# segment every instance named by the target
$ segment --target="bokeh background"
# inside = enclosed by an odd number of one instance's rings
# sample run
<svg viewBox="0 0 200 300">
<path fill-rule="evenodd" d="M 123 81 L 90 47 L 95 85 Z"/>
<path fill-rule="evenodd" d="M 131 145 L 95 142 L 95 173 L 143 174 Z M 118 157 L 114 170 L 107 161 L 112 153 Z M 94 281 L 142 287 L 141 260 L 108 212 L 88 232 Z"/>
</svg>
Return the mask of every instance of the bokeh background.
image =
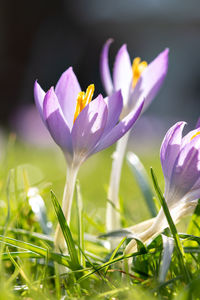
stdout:
<svg viewBox="0 0 200 300">
<path fill-rule="evenodd" d="M 73 1 L 61 0 L 40 0 L 28 1 L 0 0 L 0 88 L 1 98 L 0 125 L 5 129 L 16 134 L 17 141 L 21 141 L 20 147 L 14 149 L 14 157 L 9 167 L 22 163 L 31 163 L 40 166 L 46 179 L 54 182 L 54 186 L 61 197 L 65 171 L 63 156 L 57 156 L 57 152 L 47 152 L 49 145 L 53 145 L 34 107 L 33 85 L 36 78 L 45 90 L 55 84 L 62 72 L 72 65 L 84 91 L 90 83 L 95 83 L 95 94 L 104 93 L 99 74 L 99 58 L 102 45 L 111 36 L 115 41 L 112 45 L 110 55 L 110 62 L 112 66 L 116 52 L 123 43 L 127 44 L 131 59 L 138 55 L 149 62 L 166 47 L 170 48 L 169 72 L 162 89 L 151 106 L 134 128 L 131 142 L 129 147 L 141 156 L 147 169 L 151 165 L 159 165 L 159 146 L 165 132 L 173 123 L 179 120 L 184 120 L 189 123 L 188 130 L 194 126 L 200 114 L 200 0 L 100 0 L 77 0 Z M 94 199 L 97 194 L 104 199 L 100 206 L 104 207 L 106 202 L 106 188 L 109 178 L 112 148 L 103 154 L 99 154 L 86 163 L 80 176 L 83 187 L 83 194 L 85 198 Z M 126 191 L 124 195 L 128 202 L 132 200 L 133 196 L 138 199 L 139 192 L 135 190 L 127 169 L 122 177 L 122 186 Z M 145 214 L 142 210 L 139 217 L 131 216 L 136 222 L 140 217 L 145 218 Z M 92 188 L 88 188 L 88 183 L 96 176 L 98 182 L 92 182 Z M 49 157 L 54 164 L 54 168 L 50 167 Z M 101 186 L 105 186 L 104 195 Z M 95 199 L 94 208 L 98 201 Z M 39 163 L 38 157 L 42 158 Z M 102 164 L 100 168 L 99 160 Z"/>
<path fill-rule="evenodd" d="M 83 0 L 69 1 L 65 0 L 31 1 L 20 0 L 20 1 L 6 0 L 8 1 L 0 1 L 0 50 L 1 64 L 0 73 L 1 95 L 1 109 L 0 114 L 1 122 L 8 122 L 8 118 L 20 105 L 33 103 L 33 84 L 36 77 L 45 89 L 54 84 L 60 75 L 68 66 L 73 65 L 83 89 L 91 82 L 95 82 L 96 92 L 103 92 L 99 77 L 99 56 L 103 43 L 110 37 L 115 39 L 111 52 L 111 62 L 113 61 L 114 55 L 122 43 L 127 43 L 131 57 L 140 56 L 150 62 L 158 53 L 166 47 L 170 47 L 170 61 L 168 77 L 159 96 L 149 112 L 155 113 L 161 117 L 173 116 L 188 120 L 197 118 L 200 98 L 200 37 L 200 4 L 198 0 L 162 0 L 128 0 L 124 1 L 118 0 Z"/>
</svg>

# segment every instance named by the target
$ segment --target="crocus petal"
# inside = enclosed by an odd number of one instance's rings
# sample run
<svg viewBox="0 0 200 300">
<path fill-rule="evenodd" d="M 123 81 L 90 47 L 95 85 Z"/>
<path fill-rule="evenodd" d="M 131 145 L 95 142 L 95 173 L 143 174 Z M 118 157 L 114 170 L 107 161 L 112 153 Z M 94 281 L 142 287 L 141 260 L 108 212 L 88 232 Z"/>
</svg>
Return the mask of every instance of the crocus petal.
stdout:
<svg viewBox="0 0 200 300">
<path fill-rule="evenodd" d="M 50 133 L 55 142 L 65 151 L 72 154 L 72 145 L 70 131 L 66 121 L 62 112 L 56 95 L 53 88 L 51 88 L 47 93 L 45 97 L 43 106 L 44 118 L 45 120 Z"/>
<path fill-rule="evenodd" d="M 147 67 L 142 73 L 129 99 L 129 104 L 128 102 L 129 107 L 132 107 L 140 97 L 145 98 L 144 110 L 148 107 L 158 92 L 164 80 L 167 73 L 168 67 L 168 57 L 169 49 L 166 49 L 158 55 Z"/>
<path fill-rule="evenodd" d="M 112 95 L 104 99 L 107 105 L 108 109 L 108 113 L 107 122 L 104 131 L 103 136 L 104 136 L 116 125 L 119 120 L 120 115 L 123 107 L 123 101 L 121 93 L 121 91 L 119 91 L 112 94 Z"/>
<path fill-rule="evenodd" d="M 112 39 L 108 39 L 104 46 L 103 47 L 101 54 L 100 61 L 100 73 L 102 82 L 105 90 L 108 96 L 112 94 L 113 90 L 113 85 L 111 76 L 110 72 L 108 54 L 109 54 L 109 50 L 110 46 L 113 41 Z"/>
<path fill-rule="evenodd" d="M 121 121 L 114 127 L 111 130 L 106 136 L 102 136 L 102 137 L 97 145 L 93 151 L 93 153 L 99 152 L 100 151 L 108 147 L 113 144 L 119 139 L 131 128 L 138 118 L 139 117 L 142 110 L 144 104 L 144 100 L 139 104 L 138 105 L 136 109 L 135 109 L 130 113 Z"/>
<path fill-rule="evenodd" d="M 43 103 L 45 95 L 45 93 L 38 83 L 39 82 L 35 81 L 34 88 L 34 97 L 36 106 L 44 123 L 45 123 L 44 117 L 43 114 Z"/>
<path fill-rule="evenodd" d="M 184 122 L 178 122 L 173 126 L 169 129 L 165 136 L 161 146 L 160 155 L 161 162 L 164 175 L 165 179 L 165 185 L 166 183 L 165 190 L 169 189 L 168 188 L 168 183 L 170 179 L 171 176 L 174 163 L 179 153 L 182 139 L 182 132 L 184 127 L 186 123 Z"/>
<path fill-rule="evenodd" d="M 186 135 L 183 137 L 181 145 L 181 148 L 185 147 L 186 144 L 191 142 L 191 141 L 195 135 L 199 132 L 200 132 L 200 128 L 196 128 L 198 129 L 195 129 L 191 131 Z"/>
<path fill-rule="evenodd" d="M 175 193 L 179 195 L 179 199 L 180 199 L 186 194 L 191 191 L 193 187 L 199 178 L 200 172 L 200 155 L 199 151 L 200 141 L 200 136 L 196 136 L 191 142 L 185 145 L 185 146 L 180 152 L 174 164 L 174 167 L 172 171 L 172 174 L 170 182 L 170 188 L 172 192 L 177 191 Z M 170 200 L 171 201 L 173 201 L 173 195 L 169 196 Z"/>
<path fill-rule="evenodd" d="M 129 97 L 130 89 L 132 81 L 132 68 L 130 58 L 127 49 L 126 45 L 123 45 L 119 50 L 116 56 L 113 71 L 113 78 L 114 88 L 116 91 L 121 89 L 122 94 L 124 103 L 124 105 L 126 105 Z"/>
<path fill-rule="evenodd" d="M 72 67 L 70 67 L 62 74 L 55 88 L 55 92 L 66 120 L 67 120 L 70 129 L 70 131 L 73 125 L 74 115 L 76 107 L 76 101 L 78 94 L 81 90 L 79 83 L 75 74 L 73 71 Z"/>
<path fill-rule="evenodd" d="M 91 151 L 94 147 L 100 138 L 104 130 L 106 124 L 108 112 L 107 106 L 102 96 L 100 95 L 87 105 L 80 113 L 75 121 L 72 131 L 72 137 L 73 149 L 76 155 L 81 162 L 86 159 Z"/>
</svg>

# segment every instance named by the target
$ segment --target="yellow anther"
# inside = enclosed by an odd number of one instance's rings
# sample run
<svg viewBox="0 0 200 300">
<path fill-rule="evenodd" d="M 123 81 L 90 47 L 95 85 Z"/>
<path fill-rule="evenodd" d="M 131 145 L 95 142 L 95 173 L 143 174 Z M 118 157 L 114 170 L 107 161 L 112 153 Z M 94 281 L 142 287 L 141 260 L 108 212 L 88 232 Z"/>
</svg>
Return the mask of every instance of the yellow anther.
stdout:
<svg viewBox="0 0 200 300">
<path fill-rule="evenodd" d="M 197 136 L 200 135 L 200 131 L 198 132 L 191 137 L 191 140 Z"/>
<path fill-rule="evenodd" d="M 140 57 L 136 57 L 133 61 L 132 68 L 133 77 L 133 81 L 132 84 L 133 88 L 135 87 L 140 77 L 142 72 L 144 71 L 147 66 L 148 65 L 146 61 L 142 61 L 141 63 L 141 59 Z"/>
<path fill-rule="evenodd" d="M 94 92 L 95 86 L 94 88 L 94 84 L 90 84 L 92 85 L 89 85 L 86 91 L 87 92 L 80 92 L 77 97 L 77 98 L 76 102 L 77 100 L 76 108 L 74 116 L 74 123 L 76 119 L 80 113 L 84 108 L 85 106 L 91 102 Z"/>
<path fill-rule="evenodd" d="M 88 104 L 91 102 L 94 92 L 95 86 L 94 88 L 94 84 L 90 84 L 92 85 L 89 85 L 86 91 L 85 96 L 83 102 L 84 107 L 83 108 Z"/>
</svg>

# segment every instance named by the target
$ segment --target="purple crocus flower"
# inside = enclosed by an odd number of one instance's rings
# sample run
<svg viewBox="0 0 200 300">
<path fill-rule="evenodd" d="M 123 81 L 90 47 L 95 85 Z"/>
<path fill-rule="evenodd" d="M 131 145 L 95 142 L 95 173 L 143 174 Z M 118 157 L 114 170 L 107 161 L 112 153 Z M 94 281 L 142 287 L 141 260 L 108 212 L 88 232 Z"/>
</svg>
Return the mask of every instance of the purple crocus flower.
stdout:
<svg viewBox="0 0 200 300">
<path fill-rule="evenodd" d="M 182 134 L 183 129 L 186 123 L 184 122 L 178 122 L 168 130 L 161 145 L 160 156 L 165 182 L 165 189 L 164 196 L 170 211 L 170 212 L 175 224 L 183 217 L 193 212 L 200 197 L 200 126 L 183 137 Z M 162 209 L 159 212 L 155 219 L 151 219 L 145 224 L 150 225 L 148 229 L 138 234 L 138 236 L 143 242 L 147 242 L 148 240 L 162 232 L 168 225 L 166 218 Z M 129 253 L 136 250 L 136 245 L 135 241 L 131 241 L 127 247 L 126 252 Z M 130 229 L 134 232 L 134 226 Z M 142 228 L 142 222 L 141 224 L 141 230 Z"/>
<path fill-rule="evenodd" d="M 104 99 L 100 94 L 92 101 L 94 90 L 94 85 L 90 85 L 84 94 L 81 90 L 79 83 L 71 67 L 62 74 L 55 88 L 51 87 L 49 91 L 45 93 L 37 82 L 35 82 L 34 91 L 35 102 L 42 119 L 54 140 L 64 152 L 68 165 L 68 169 L 66 183 L 64 191 L 62 206 L 67 222 L 70 222 L 71 209 L 75 184 L 77 174 L 81 164 L 91 155 L 110 146 L 123 136 L 132 126 L 138 118 L 141 112 L 143 106 L 144 100 L 137 104 L 139 105 L 118 123 L 123 105 L 121 90 Z M 66 251 L 66 247 L 60 227 L 58 225 L 55 236 L 55 245 L 58 250 Z"/>
<path fill-rule="evenodd" d="M 35 102 L 42 119 L 54 140 L 61 148 L 65 154 L 69 164 L 74 164 L 79 165 L 91 155 L 110 146 L 125 134 L 135 122 L 139 116 L 143 105 L 143 101 L 141 101 L 137 108 L 118 123 L 119 118 L 122 108 L 122 98 L 120 90 L 116 92 L 112 95 L 104 99 L 100 94 L 91 102 L 94 90 L 94 85 L 89 86 L 85 94 L 81 90 L 79 83 L 71 67 L 62 74 L 55 88 L 51 87 L 49 91 L 45 93 L 36 80 L 34 90 Z"/>
<path fill-rule="evenodd" d="M 148 107 L 158 92 L 164 80 L 167 73 L 168 67 L 168 54 L 170 50 L 166 49 L 162 52 L 148 65 L 146 61 L 142 61 L 138 56 L 134 59 L 132 64 L 125 44 L 121 46 L 116 56 L 113 68 L 113 74 L 112 79 L 110 73 L 108 56 L 109 52 L 109 48 L 113 40 L 109 39 L 105 44 L 101 53 L 100 66 L 101 79 L 107 95 L 111 95 L 115 91 L 121 89 L 123 98 L 123 107 L 122 116 L 126 115 L 136 104 L 141 98 L 145 98 L 144 110 Z"/>
<path fill-rule="evenodd" d="M 133 60 L 133 64 L 131 66 L 131 61 L 125 44 L 120 48 L 116 56 L 113 69 L 113 76 L 111 77 L 108 58 L 109 49 L 113 39 L 109 39 L 105 44 L 102 50 L 100 62 L 100 70 L 102 82 L 107 95 L 111 95 L 119 89 L 121 89 L 123 98 L 123 108 L 120 117 L 121 119 L 128 114 L 140 103 L 141 99 L 145 99 L 143 110 L 148 107 L 158 92 L 166 76 L 168 67 L 168 54 L 170 50 L 166 49 L 162 52 L 148 65 L 146 61 L 142 61 L 138 56 Z M 119 189 L 122 166 L 127 144 L 128 143 L 129 133 L 117 143 L 115 154 L 113 157 L 112 169 L 111 174 L 108 194 L 108 198 L 113 204 L 112 206 L 108 201 L 107 208 L 107 212 L 106 223 L 107 231 L 111 231 L 120 228 L 120 216 L 114 208 L 115 207 L 119 208 Z"/>
<path fill-rule="evenodd" d="M 182 137 L 182 132 L 186 122 L 177 122 L 174 126 L 170 128 L 165 137 L 162 144 L 160 154 L 162 167 L 165 180 L 165 198 L 169 206 L 174 205 L 181 202 L 191 202 L 200 198 L 200 127 L 196 129 L 189 132 L 186 136 Z"/>
</svg>

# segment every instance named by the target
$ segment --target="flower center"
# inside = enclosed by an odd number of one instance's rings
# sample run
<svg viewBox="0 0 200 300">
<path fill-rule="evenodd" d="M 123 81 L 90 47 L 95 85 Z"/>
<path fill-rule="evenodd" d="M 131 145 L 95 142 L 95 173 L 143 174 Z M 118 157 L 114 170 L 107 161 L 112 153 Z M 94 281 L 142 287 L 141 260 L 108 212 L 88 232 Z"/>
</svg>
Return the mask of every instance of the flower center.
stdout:
<svg viewBox="0 0 200 300">
<path fill-rule="evenodd" d="M 89 85 L 86 91 L 87 92 L 82 92 L 84 91 L 79 92 L 78 97 L 77 95 L 77 99 L 76 102 L 77 100 L 76 108 L 74 116 L 74 123 L 76 119 L 80 113 L 84 108 L 85 106 L 91 102 L 94 92 L 95 86 L 94 88 L 94 84 L 90 84 L 92 85 Z"/>
<path fill-rule="evenodd" d="M 140 57 L 136 57 L 133 61 L 132 66 L 133 78 L 132 87 L 134 88 L 136 85 L 140 77 L 142 72 L 144 71 L 147 66 L 148 65 L 146 61 L 142 61 L 141 63 L 141 59 Z"/>
<path fill-rule="evenodd" d="M 191 137 L 191 140 L 197 136 L 200 135 L 200 131 L 199 131 Z"/>
</svg>

